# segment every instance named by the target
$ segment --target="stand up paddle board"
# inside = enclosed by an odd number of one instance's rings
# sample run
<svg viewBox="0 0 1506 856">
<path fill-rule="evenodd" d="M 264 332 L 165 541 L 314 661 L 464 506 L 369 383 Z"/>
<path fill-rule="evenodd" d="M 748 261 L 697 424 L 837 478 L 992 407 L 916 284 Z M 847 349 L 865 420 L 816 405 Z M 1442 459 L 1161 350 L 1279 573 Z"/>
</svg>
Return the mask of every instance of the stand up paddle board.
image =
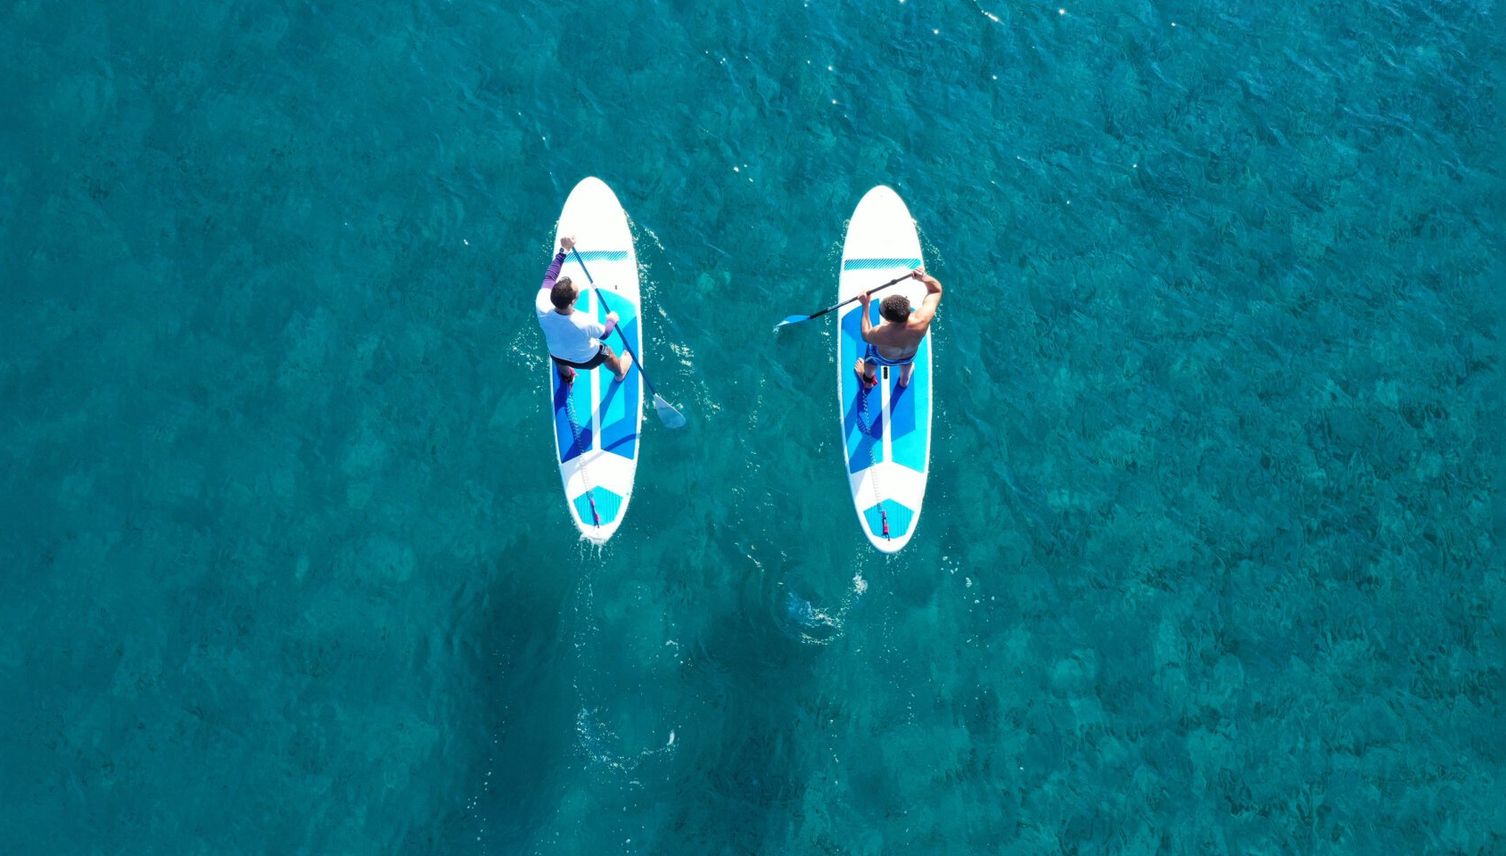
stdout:
<svg viewBox="0 0 1506 856">
<path fill-rule="evenodd" d="M 871 543 L 882 552 L 895 553 L 909 542 L 918 521 L 927 481 L 931 434 L 932 394 L 932 352 L 930 334 L 921 341 L 908 387 L 899 386 L 901 368 L 878 367 L 878 385 L 866 391 L 854 371 L 854 364 L 867 350 L 861 335 L 861 304 L 855 303 L 841 311 L 837 363 L 844 449 L 850 488 L 860 525 Z M 915 224 L 904 202 L 891 188 L 878 185 L 861 198 L 846 230 L 837 299 L 846 300 L 922 265 L 921 248 Z M 911 278 L 875 294 L 870 305 L 872 322 L 878 325 L 881 299 L 895 293 L 905 294 L 913 307 L 919 307 L 927 292 L 924 284 Z"/>
<path fill-rule="evenodd" d="M 642 381 L 636 360 L 621 383 L 606 364 L 590 370 L 577 370 L 573 384 L 564 384 L 551 359 L 547 366 L 557 455 L 567 504 L 574 523 L 586 539 L 598 545 L 606 542 L 620 526 L 629 504 L 638 459 L 643 397 Z M 588 177 L 574 187 L 565 203 L 557 225 L 554 247 L 564 235 L 576 238 L 579 256 L 568 252 L 560 276 L 568 276 L 581 292 L 574 308 L 605 323 L 608 310 L 619 314 L 618 328 L 604 340 L 620 358 L 627 352 L 617 331 L 632 344 L 632 350 L 642 358 L 640 293 L 636 254 L 625 213 L 612 190 L 598 178 Z M 606 306 L 596 291 L 607 291 Z"/>
</svg>

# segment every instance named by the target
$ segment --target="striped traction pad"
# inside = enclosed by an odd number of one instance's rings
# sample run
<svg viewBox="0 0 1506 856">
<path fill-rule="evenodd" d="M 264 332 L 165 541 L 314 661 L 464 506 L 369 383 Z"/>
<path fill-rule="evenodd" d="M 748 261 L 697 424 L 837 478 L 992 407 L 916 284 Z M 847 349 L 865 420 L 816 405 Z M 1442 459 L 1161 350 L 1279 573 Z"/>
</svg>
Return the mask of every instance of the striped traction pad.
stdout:
<svg viewBox="0 0 1506 856">
<path fill-rule="evenodd" d="M 885 270 L 889 269 L 904 270 L 912 270 L 919 267 L 921 260 L 917 258 L 859 258 L 845 260 L 843 264 L 843 271 L 858 270 Z"/>
<path fill-rule="evenodd" d="M 594 521 L 591 507 L 593 497 L 599 525 L 607 525 L 615 521 L 621 509 L 622 497 L 613 491 L 600 487 L 596 487 L 573 498 L 573 503 L 581 521 Z"/>
</svg>

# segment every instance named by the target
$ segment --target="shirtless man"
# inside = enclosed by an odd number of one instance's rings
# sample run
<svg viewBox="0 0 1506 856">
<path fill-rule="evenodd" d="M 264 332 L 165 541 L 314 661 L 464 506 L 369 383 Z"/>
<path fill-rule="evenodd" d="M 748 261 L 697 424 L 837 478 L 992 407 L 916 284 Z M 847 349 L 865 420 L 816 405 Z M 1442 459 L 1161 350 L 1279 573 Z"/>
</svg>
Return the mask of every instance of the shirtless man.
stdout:
<svg viewBox="0 0 1506 856">
<path fill-rule="evenodd" d="M 926 285 L 927 293 L 920 307 L 913 311 L 908 298 L 902 295 L 891 295 L 883 299 L 880 306 L 881 323 L 875 327 L 871 322 L 869 310 L 871 296 L 865 293 L 859 296 L 862 314 L 861 336 L 867 344 L 865 355 L 857 360 L 854 368 L 866 390 L 877 384 L 877 366 L 902 366 L 899 381 L 901 387 L 908 386 L 913 370 L 913 360 L 933 320 L 942 295 L 942 284 L 919 267 L 910 275 Z"/>
<path fill-rule="evenodd" d="M 606 325 L 601 324 L 573 309 L 579 292 L 569 277 L 558 276 L 568 251 L 574 247 L 574 238 L 566 236 L 560 239 L 560 248 L 547 271 L 536 297 L 536 316 L 545 336 L 547 346 L 562 380 L 571 384 L 575 377 L 575 369 L 590 370 L 605 362 L 613 372 L 618 383 L 626 377 L 631 356 L 619 357 L 602 341 L 619 322 L 616 312 L 608 313 Z"/>
</svg>

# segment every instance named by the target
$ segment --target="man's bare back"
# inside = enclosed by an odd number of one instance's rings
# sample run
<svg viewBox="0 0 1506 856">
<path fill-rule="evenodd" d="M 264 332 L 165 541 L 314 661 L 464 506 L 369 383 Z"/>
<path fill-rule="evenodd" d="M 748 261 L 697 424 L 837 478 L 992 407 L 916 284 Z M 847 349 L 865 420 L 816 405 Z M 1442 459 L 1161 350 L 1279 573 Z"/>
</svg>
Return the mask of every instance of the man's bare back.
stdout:
<svg viewBox="0 0 1506 856">
<path fill-rule="evenodd" d="M 854 368 L 866 387 L 877 384 L 877 364 L 902 365 L 899 384 L 907 387 L 913 370 L 913 359 L 935 316 L 942 294 L 942 284 L 918 267 L 910 276 L 926 284 L 927 293 L 920 307 L 912 311 L 906 298 L 899 296 L 887 297 L 881 305 L 881 321 L 876 327 L 872 324 L 869 311 L 871 297 L 865 293 L 859 299 L 862 306 L 862 338 L 873 348 L 857 361 Z"/>
</svg>

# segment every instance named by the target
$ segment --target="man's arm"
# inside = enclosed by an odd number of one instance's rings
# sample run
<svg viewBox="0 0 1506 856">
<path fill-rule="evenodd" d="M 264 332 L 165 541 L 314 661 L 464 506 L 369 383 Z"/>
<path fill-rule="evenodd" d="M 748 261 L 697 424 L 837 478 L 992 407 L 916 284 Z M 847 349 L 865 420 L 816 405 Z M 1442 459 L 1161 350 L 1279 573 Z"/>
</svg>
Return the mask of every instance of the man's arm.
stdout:
<svg viewBox="0 0 1506 856">
<path fill-rule="evenodd" d="M 918 268 L 912 273 L 912 277 L 924 283 L 927 288 L 927 293 L 920 306 L 910 317 L 908 325 L 911 329 L 926 330 L 934 318 L 942 296 L 943 289 L 941 283 L 922 269 Z"/>
<path fill-rule="evenodd" d="M 561 248 L 555 255 L 536 294 L 536 312 L 543 315 L 555 310 L 550 297 L 550 293 L 557 280 L 568 250 L 575 245 L 572 237 L 561 237 Z"/>
<path fill-rule="evenodd" d="M 873 343 L 870 336 L 874 328 L 871 319 L 870 310 L 871 294 L 864 292 L 859 295 L 859 300 L 861 308 L 861 336 L 864 341 L 869 343 Z"/>
<path fill-rule="evenodd" d="M 610 312 L 606 317 L 605 324 L 594 321 L 588 323 L 584 330 L 591 336 L 604 341 L 607 337 L 616 327 L 619 321 L 619 315 L 615 312 Z"/>
<path fill-rule="evenodd" d="M 555 255 L 547 271 L 540 287 L 540 291 L 547 291 L 552 289 L 557 280 L 567 252 L 574 247 L 574 241 L 572 237 L 566 236 L 560 239 L 560 249 Z"/>
</svg>

